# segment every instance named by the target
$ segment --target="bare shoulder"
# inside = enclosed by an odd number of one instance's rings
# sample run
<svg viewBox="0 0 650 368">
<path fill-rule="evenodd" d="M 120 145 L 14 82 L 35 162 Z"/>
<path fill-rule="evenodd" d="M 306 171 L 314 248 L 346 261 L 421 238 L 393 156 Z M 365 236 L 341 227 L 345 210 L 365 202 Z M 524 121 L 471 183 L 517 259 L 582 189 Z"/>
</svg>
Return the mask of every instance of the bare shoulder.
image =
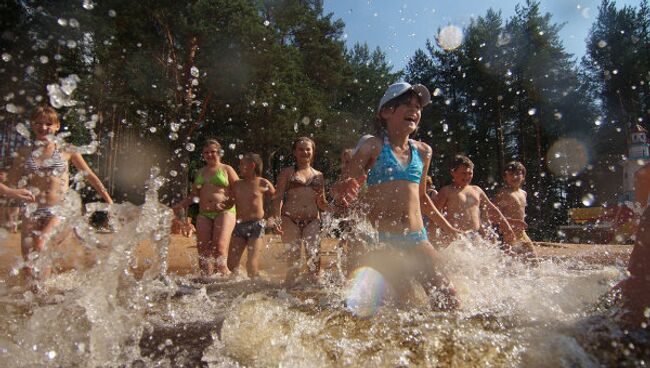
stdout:
<svg viewBox="0 0 650 368">
<path fill-rule="evenodd" d="M 432 148 L 427 144 L 421 141 L 413 141 L 414 144 L 419 153 L 425 157 L 431 157 L 432 153 Z"/>
<path fill-rule="evenodd" d="M 381 150 L 383 144 L 383 140 L 379 137 L 374 136 L 367 139 L 361 147 L 358 153 L 365 155 L 378 155 Z"/>
</svg>

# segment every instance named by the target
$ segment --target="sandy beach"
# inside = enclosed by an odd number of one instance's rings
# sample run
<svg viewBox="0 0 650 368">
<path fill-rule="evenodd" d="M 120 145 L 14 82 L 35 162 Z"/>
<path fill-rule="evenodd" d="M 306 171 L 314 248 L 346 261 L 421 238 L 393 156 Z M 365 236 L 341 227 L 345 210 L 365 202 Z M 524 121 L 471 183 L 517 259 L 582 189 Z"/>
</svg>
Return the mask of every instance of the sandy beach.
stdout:
<svg viewBox="0 0 650 368">
<path fill-rule="evenodd" d="M 605 265 L 626 265 L 633 245 L 597 244 L 578 244 L 537 242 L 534 249 L 540 257 L 546 259 L 564 259 L 571 258 L 592 264 Z M 107 251 L 100 249 L 92 250 L 83 246 L 77 238 L 71 235 L 54 249 L 55 255 L 55 268 L 57 272 L 64 272 L 73 268 L 90 268 L 96 260 L 96 253 Z M 194 239 L 172 234 L 168 258 L 168 273 L 179 275 L 198 274 L 197 250 Z M 282 256 L 284 249 L 277 235 L 267 235 L 265 244 L 260 261 L 260 268 L 271 279 L 281 278 L 287 268 Z M 10 234 L 7 238 L 0 242 L 0 273 L 7 284 L 14 284 L 19 280 L 14 269 L 20 261 L 20 234 Z M 150 260 L 154 258 L 154 249 L 150 242 L 144 242 L 137 247 L 135 253 L 137 261 L 131 268 L 136 275 L 140 275 L 150 266 Z M 323 244 L 322 264 L 324 269 L 335 267 L 337 241 L 333 239 L 324 239 Z M 243 255 L 241 266 L 245 268 L 246 253 Z"/>
</svg>

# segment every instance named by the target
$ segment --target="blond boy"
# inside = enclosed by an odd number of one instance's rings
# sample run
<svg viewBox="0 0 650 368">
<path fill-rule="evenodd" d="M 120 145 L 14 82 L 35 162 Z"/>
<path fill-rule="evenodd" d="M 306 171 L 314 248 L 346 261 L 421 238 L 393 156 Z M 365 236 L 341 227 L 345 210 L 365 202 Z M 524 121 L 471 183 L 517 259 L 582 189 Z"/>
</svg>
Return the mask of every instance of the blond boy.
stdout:
<svg viewBox="0 0 650 368">
<path fill-rule="evenodd" d="M 274 196 L 275 192 L 273 185 L 266 179 L 261 177 L 263 164 L 259 155 L 252 153 L 247 153 L 241 158 L 239 167 L 241 178 L 232 184 L 229 202 L 234 203 L 236 210 L 237 222 L 231 238 L 228 260 L 228 268 L 233 272 L 237 270 L 244 250 L 248 248 L 248 254 L 246 267 L 248 276 L 252 278 L 259 276 L 259 253 L 262 246 L 265 227 L 264 212 L 264 195 Z"/>
</svg>

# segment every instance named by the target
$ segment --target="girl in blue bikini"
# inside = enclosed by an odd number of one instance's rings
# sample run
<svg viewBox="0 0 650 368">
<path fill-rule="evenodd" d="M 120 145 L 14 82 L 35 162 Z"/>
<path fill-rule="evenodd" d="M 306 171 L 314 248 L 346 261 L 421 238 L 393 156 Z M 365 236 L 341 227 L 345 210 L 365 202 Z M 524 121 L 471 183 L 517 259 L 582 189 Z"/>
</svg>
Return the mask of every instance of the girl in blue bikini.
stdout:
<svg viewBox="0 0 650 368">
<path fill-rule="evenodd" d="M 355 154 L 348 168 L 348 176 L 336 184 L 337 201 L 344 205 L 350 205 L 358 199 L 360 189 L 365 180 L 366 187 L 360 199 L 368 219 L 377 231 L 377 241 L 386 244 L 391 251 L 397 251 L 396 257 L 390 257 L 390 264 L 371 264 L 389 279 L 395 290 L 406 277 L 414 276 L 421 282 L 430 296 L 435 293 L 436 298 L 432 298 L 432 306 L 437 309 L 455 308 L 458 304 L 454 291 L 445 276 L 436 270 L 439 263 L 437 252 L 428 240 L 422 217 L 422 213 L 448 233 L 459 234 L 459 230 L 452 227 L 435 207 L 426 192 L 426 185 L 424 173 L 428 172 L 432 150 L 427 144 L 409 138 L 416 130 L 420 121 L 422 108 L 430 102 L 430 94 L 425 86 L 397 83 L 390 86 L 380 101 L 377 116 L 379 136 L 367 139 Z"/>
<path fill-rule="evenodd" d="M 226 208 L 225 204 L 228 200 L 230 183 L 240 180 L 237 174 L 231 166 L 221 163 L 220 159 L 222 152 L 220 143 L 213 139 L 207 139 L 203 147 L 202 156 L 207 165 L 198 171 L 189 196 L 172 208 L 177 215 L 182 209 L 186 209 L 191 203 L 199 203 L 199 211 L 196 221 L 197 247 L 199 258 L 199 266 L 203 275 L 208 276 L 212 275 L 215 270 L 224 275 L 230 274 L 227 264 L 228 249 L 232 233 L 236 223 L 235 207 Z"/>
</svg>

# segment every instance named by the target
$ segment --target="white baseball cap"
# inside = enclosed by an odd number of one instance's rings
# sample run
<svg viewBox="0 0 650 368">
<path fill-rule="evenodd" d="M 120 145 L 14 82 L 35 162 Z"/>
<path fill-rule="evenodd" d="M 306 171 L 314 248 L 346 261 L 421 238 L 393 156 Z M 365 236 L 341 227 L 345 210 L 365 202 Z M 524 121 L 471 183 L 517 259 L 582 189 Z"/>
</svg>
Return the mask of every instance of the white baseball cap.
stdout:
<svg viewBox="0 0 650 368">
<path fill-rule="evenodd" d="M 353 155 L 356 154 L 363 145 L 368 139 L 373 138 L 373 135 L 367 134 L 365 135 L 363 135 L 359 140 L 357 144 L 353 150 Z"/>
<path fill-rule="evenodd" d="M 431 95 L 428 89 L 424 85 L 418 84 L 412 85 L 406 82 L 399 82 L 389 86 L 380 101 L 378 108 L 379 112 L 385 103 L 405 93 L 410 90 L 415 91 L 419 97 L 422 108 L 427 105 L 431 102 Z"/>
</svg>

